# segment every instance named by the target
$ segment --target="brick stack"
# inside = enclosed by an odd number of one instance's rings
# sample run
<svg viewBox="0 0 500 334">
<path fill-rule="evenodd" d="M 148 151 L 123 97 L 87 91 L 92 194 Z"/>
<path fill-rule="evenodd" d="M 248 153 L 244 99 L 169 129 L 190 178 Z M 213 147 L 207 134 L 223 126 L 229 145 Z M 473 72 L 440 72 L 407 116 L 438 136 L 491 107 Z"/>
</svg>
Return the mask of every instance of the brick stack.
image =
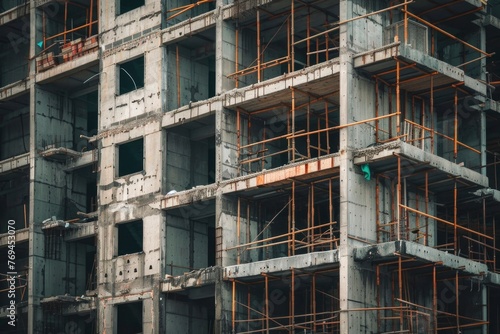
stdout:
<svg viewBox="0 0 500 334">
<path fill-rule="evenodd" d="M 98 37 L 99 36 L 95 35 L 87 38 L 84 43 L 83 50 L 82 48 L 83 54 L 86 54 L 95 51 L 96 48 L 97 50 L 98 44 Z"/>
<path fill-rule="evenodd" d="M 49 53 L 44 54 L 36 58 L 37 70 L 37 72 L 41 72 L 51 68 L 57 65 L 57 62 L 53 52 L 49 52 Z"/>
<path fill-rule="evenodd" d="M 83 43 L 81 38 L 77 39 L 64 44 L 61 49 L 61 54 L 63 58 L 63 61 L 66 62 L 78 57 L 80 55 L 81 51 L 83 48 Z"/>
<path fill-rule="evenodd" d="M 85 39 L 79 38 L 63 45 L 61 49 L 61 53 L 64 61 L 65 62 L 72 60 L 81 56 L 89 53 L 95 50 L 98 46 L 97 35 L 89 37 Z"/>
<path fill-rule="evenodd" d="M 98 48 L 98 36 L 94 35 L 89 37 L 85 39 L 79 38 L 64 44 L 61 48 L 61 54 L 55 57 L 53 52 L 46 53 L 36 58 L 37 64 L 37 72 L 41 72 L 51 68 L 58 64 L 57 57 L 62 57 L 62 62 L 67 62 L 86 54 L 93 52 Z"/>
</svg>

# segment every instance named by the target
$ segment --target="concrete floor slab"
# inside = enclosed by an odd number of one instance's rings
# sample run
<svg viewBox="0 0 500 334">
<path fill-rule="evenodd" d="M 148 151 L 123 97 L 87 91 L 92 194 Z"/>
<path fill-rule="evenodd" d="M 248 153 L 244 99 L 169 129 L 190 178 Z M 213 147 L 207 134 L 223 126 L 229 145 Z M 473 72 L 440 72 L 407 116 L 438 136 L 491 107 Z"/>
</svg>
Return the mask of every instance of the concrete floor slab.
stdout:
<svg viewBox="0 0 500 334">
<path fill-rule="evenodd" d="M 296 269 L 305 270 L 312 269 L 316 270 L 320 267 L 333 267 L 339 265 L 339 255 L 338 250 L 330 250 L 332 251 L 327 251 L 304 254 L 292 256 L 284 258 L 278 258 L 250 263 L 230 266 L 224 268 L 224 279 L 237 279 L 257 277 L 264 273 L 279 273 L 288 272 L 292 269 Z"/>
<path fill-rule="evenodd" d="M 449 268 L 463 271 L 471 274 L 480 276 L 485 275 L 488 271 L 487 265 L 471 260 L 467 259 L 420 244 L 407 241 L 402 240 L 398 241 L 388 242 L 371 246 L 367 246 L 354 249 L 354 261 L 366 261 L 383 262 L 385 261 L 394 260 L 398 254 L 405 257 L 411 257 L 428 262 L 440 262 L 444 266 Z"/>
</svg>

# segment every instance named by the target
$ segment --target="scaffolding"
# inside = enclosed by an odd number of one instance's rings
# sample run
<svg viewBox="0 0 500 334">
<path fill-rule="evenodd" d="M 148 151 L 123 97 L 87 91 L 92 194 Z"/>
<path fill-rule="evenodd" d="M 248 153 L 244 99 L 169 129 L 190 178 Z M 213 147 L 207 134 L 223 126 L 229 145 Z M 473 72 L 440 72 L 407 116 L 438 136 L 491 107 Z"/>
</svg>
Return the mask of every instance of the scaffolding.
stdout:
<svg viewBox="0 0 500 334">
<path fill-rule="evenodd" d="M 338 213 L 338 190 L 339 175 L 334 175 L 329 177 L 310 182 L 292 181 L 289 185 L 283 186 L 276 190 L 262 194 L 258 194 L 252 198 L 238 197 L 237 202 L 236 225 L 237 245 L 225 249 L 234 255 L 238 264 L 246 262 L 307 253 L 337 249 L 339 242 L 339 229 L 335 218 Z M 268 206 L 269 198 L 273 198 L 271 203 L 275 204 L 282 203 L 279 209 L 276 205 Z M 298 202 L 307 204 L 298 208 Z"/>
<path fill-rule="evenodd" d="M 231 322 L 233 331 L 243 334 L 258 333 L 268 333 L 272 331 L 283 331 L 290 332 L 301 331 L 305 332 L 340 333 L 339 308 L 338 267 L 311 273 L 292 268 L 289 272 L 277 275 L 263 274 L 250 281 L 232 280 L 232 309 Z"/>
<path fill-rule="evenodd" d="M 331 154 L 338 145 L 338 90 L 318 96 L 313 93 L 296 88 L 290 88 L 290 104 L 283 101 L 278 104 L 256 110 L 248 111 L 241 107 L 237 107 L 236 116 L 238 157 L 240 174 L 258 171 L 286 162 L 293 162 Z M 280 161 L 273 164 L 273 160 Z"/>
<path fill-rule="evenodd" d="M 447 31 L 444 24 L 485 10 L 486 0 L 478 7 L 452 11 L 438 20 L 426 19 L 452 8 L 457 2 L 435 5 L 392 1 L 389 7 L 343 21 L 330 22 L 313 27 L 312 12 L 320 10 L 319 2 L 291 1 L 287 10 L 273 11 L 263 6 L 246 14 L 238 13 L 235 28 L 235 71 L 227 76 L 238 86 L 252 74 L 256 83 L 269 78 L 268 71 L 282 65 L 285 74 L 332 59 L 337 56 L 339 27 L 349 22 L 383 13 L 390 17 L 391 25 L 386 28 L 383 48 L 353 56 L 363 60 L 354 65 L 373 81 L 374 116 L 342 125 L 339 118 L 339 76 L 329 78 L 331 89 L 318 92 L 294 87 L 270 103 L 263 98 L 253 105 L 240 105 L 236 108 L 237 148 L 240 175 L 334 153 L 340 130 L 361 125 L 373 128 L 374 142 L 370 147 L 355 153 L 355 157 L 369 157 L 361 163 L 369 166 L 374 177 L 376 241 L 358 240 L 370 245 L 404 240 L 486 265 L 489 271 L 498 272 L 496 258 L 500 251 L 497 247 L 496 218 L 499 211 L 489 208 L 498 204 L 479 181 L 400 153 L 396 149 L 383 159 L 370 159 L 382 150 L 405 146 L 438 157 L 442 163 L 467 168 L 478 176 L 492 174 L 490 182 L 497 190 L 498 147 L 467 133 L 480 118 L 480 102 L 475 97 L 476 91 L 451 73 L 431 69 L 402 55 L 401 49 L 410 48 L 463 71 L 464 75 L 491 87 L 483 78 L 480 67 L 493 55 Z M 376 306 L 349 310 L 355 312 L 366 312 L 376 319 L 379 333 L 447 333 L 469 329 L 484 330 L 488 325 L 488 307 L 480 303 L 486 273 L 472 274 L 463 268 L 453 269 L 438 261 L 431 261 L 397 254 L 371 262 L 376 278 Z M 340 239 L 333 208 L 338 199 L 334 194 L 336 176 L 328 179 L 328 200 L 330 221 L 314 221 L 315 183 L 298 182 L 292 177 L 280 190 L 268 189 L 249 197 L 238 196 L 236 219 L 237 245 L 227 248 L 238 264 L 282 256 L 292 256 L 306 252 L 337 249 Z M 328 293 L 332 303 L 327 307 L 317 307 L 315 299 L 322 292 L 314 282 L 316 273 L 292 269 L 288 273 L 266 274 L 254 278 L 232 279 L 232 329 L 240 333 L 257 333 L 275 331 L 338 332 L 338 294 Z M 242 67 L 240 44 L 246 28 L 254 30 L 256 57 Z M 260 219 L 253 209 L 262 206 L 259 198 L 271 199 L 279 207 L 269 219 Z M 391 55 L 373 65 L 363 61 L 377 51 Z M 273 57 L 266 50 L 280 41 L 286 53 Z M 283 305 L 272 305 L 272 295 L 276 290 L 288 297 Z M 299 292 L 293 285 L 297 277 L 302 277 L 308 288 Z M 298 203 L 305 204 L 306 217 L 297 218 Z M 461 56 L 453 59 L 447 53 L 453 46 Z M 244 255 L 257 250 L 268 252 L 260 257 Z M 447 301 L 438 295 L 448 290 L 452 296 Z M 298 187 L 307 187 L 307 195 L 299 194 Z M 276 223 L 287 227 L 280 230 L 270 228 Z M 296 300 L 309 301 L 304 307 L 296 305 Z M 272 251 L 286 245 L 286 253 Z M 296 225 L 299 220 L 306 222 L 303 226 Z M 270 38 L 262 38 L 264 30 Z M 485 170 L 494 167 L 493 174 Z M 416 291 L 426 291 L 425 297 Z M 478 298 L 477 304 L 469 305 Z"/>
</svg>

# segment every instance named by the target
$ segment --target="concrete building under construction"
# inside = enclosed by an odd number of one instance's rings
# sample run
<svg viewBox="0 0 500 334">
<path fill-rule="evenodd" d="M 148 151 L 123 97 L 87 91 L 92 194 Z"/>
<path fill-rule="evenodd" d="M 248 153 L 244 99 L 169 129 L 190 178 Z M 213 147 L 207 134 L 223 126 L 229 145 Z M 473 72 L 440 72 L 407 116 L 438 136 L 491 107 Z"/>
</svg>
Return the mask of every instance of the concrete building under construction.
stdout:
<svg viewBox="0 0 500 334">
<path fill-rule="evenodd" d="M 211 333 L 429 333 L 500 334 L 500 217 L 500 91 L 500 53 L 500 0 L 73 0 L 1 0 L 0 9 L 0 332 L 48 334 Z"/>
</svg>

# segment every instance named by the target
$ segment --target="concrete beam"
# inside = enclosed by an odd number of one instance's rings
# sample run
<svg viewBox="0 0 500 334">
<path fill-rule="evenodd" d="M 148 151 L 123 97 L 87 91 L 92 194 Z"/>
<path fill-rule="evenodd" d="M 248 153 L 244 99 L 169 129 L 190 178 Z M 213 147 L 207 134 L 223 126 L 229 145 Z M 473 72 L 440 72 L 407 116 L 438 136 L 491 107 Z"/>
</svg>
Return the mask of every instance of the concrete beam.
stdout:
<svg viewBox="0 0 500 334">
<path fill-rule="evenodd" d="M 196 187 L 192 189 L 179 192 L 169 195 L 165 195 L 161 200 L 161 209 L 171 209 L 187 205 L 212 199 L 215 199 L 217 190 L 217 185 L 210 185 L 208 186 L 202 186 Z"/>
<path fill-rule="evenodd" d="M 296 163 L 273 169 L 273 170 L 256 173 L 246 177 L 241 177 L 230 181 L 224 182 L 221 186 L 222 193 L 226 194 L 234 192 L 255 189 L 261 187 L 274 185 L 274 186 L 286 183 L 290 183 L 292 179 L 296 178 L 299 179 L 303 176 L 309 178 L 319 177 L 319 176 L 331 174 L 334 168 L 339 168 L 338 152 L 337 153 L 304 162 Z"/>
<path fill-rule="evenodd" d="M 27 80 L 23 80 L 12 83 L 6 86 L 0 88 L 0 100 L 13 98 L 14 97 L 27 93 L 29 90 L 30 82 L 29 84 L 29 79 L 25 79 Z"/>
<path fill-rule="evenodd" d="M 484 95 L 486 94 L 486 84 L 465 75 L 464 71 L 443 61 L 437 59 L 419 50 L 413 49 L 411 46 L 397 43 L 391 43 L 381 48 L 358 54 L 354 56 L 354 68 L 365 68 L 369 70 L 370 66 L 382 62 L 393 63 L 395 69 L 394 57 L 397 57 L 409 63 L 417 63 L 418 66 L 430 73 L 437 72 L 449 79 L 443 81 L 453 82 L 464 82 L 464 86 Z"/>
<path fill-rule="evenodd" d="M 356 54 L 353 58 L 354 62 L 354 67 L 357 68 L 373 64 L 384 61 L 390 60 L 399 55 L 398 49 L 402 42 L 394 42 L 396 43 L 391 43 L 378 48 Z"/>
<path fill-rule="evenodd" d="M 412 160 L 422 162 L 443 172 L 469 181 L 484 187 L 488 187 L 488 179 L 487 177 L 465 167 L 459 165 L 433 154 L 427 152 L 407 143 L 400 141 L 396 141 L 391 143 L 363 149 L 354 152 L 354 164 L 361 165 L 389 158 L 394 156 L 394 154 L 399 154 Z"/>
<path fill-rule="evenodd" d="M 198 16 L 192 19 L 186 20 L 167 28 L 162 31 L 161 35 L 162 35 L 161 39 L 163 44 L 169 44 L 180 41 L 200 32 L 201 32 L 210 28 L 215 28 L 216 20 L 216 16 L 213 11 L 211 11 Z"/>
<path fill-rule="evenodd" d="M 299 179 L 302 177 L 312 178 L 330 174 L 335 171 L 332 169 L 340 167 L 337 158 L 339 154 L 335 153 L 330 155 L 315 159 L 287 165 L 268 171 L 264 171 L 246 176 L 241 177 L 220 183 L 220 185 L 214 184 L 206 186 L 200 186 L 193 189 L 179 192 L 169 195 L 165 195 L 161 200 L 161 209 L 170 209 L 202 201 L 215 199 L 218 187 L 223 194 L 229 194 L 235 192 L 249 190 L 267 186 L 275 186 L 286 183 L 290 183 L 293 178 Z"/>
<path fill-rule="evenodd" d="M 81 157 L 82 153 L 63 147 L 52 147 L 40 152 L 41 156 L 47 159 L 62 162 L 60 161 L 65 161 L 69 159 L 74 159 L 80 157 Z"/>
<path fill-rule="evenodd" d="M 75 241 L 86 238 L 96 236 L 97 234 L 98 226 L 97 228 L 98 222 L 96 221 L 92 222 L 84 223 L 75 223 L 71 224 L 71 228 L 65 232 L 64 239 L 66 242 L 70 242 Z"/>
<path fill-rule="evenodd" d="M 323 89 L 325 93 L 330 93 L 335 90 L 339 84 L 338 80 L 330 80 L 334 77 L 339 75 L 340 71 L 339 59 L 332 59 L 332 60 L 294 72 L 286 74 L 246 87 L 232 90 L 223 95 L 224 99 L 224 107 L 230 108 L 234 108 L 244 103 L 248 105 L 255 105 L 262 104 L 267 98 L 270 106 L 279 102 L 277 99 L 280 95 L 290 95 L 290 87 L 302 89 L 318 95 L 324 93 L 319 89 Z M 307 85 L 312 85 L 316 83 L 317 87 L 307 89 Z M 291 102 L 291 96 L 289 101 Z"/>
<path fill-rule="evenodd" d="M 199 288 L 204 286 L 211 285 L 215 284 L 221 277 L 222 271 L 222 267 L 209 267 L 198 270 L 194 270 L 190 272 L 184 274 L 180 276 L 173 276 L 167 275 L 165 279 L 161 284 L 161 292 L 175 292 L 182 291 L 188 289 L 195 288 Z"/>
<path fill-rule="evenodd" d="M 255 262 L 225 267 L 223 280 L 233 279 L 257 277 L 264 273 L 270 274 L 290 271 L 291 269 L 308 270 L 308 269 L 315 270 L 319 267 L 332 266 L 337 266 L 339 263 L 339 257 L 338 250 L 332 250 L 328 251 L 324 251 L 298 255 Z"/>
<path fill-rule="evenodd" d="M 72 157 L 74 158 L 70 159 L 66 166 L 65 171 L 68 172 L 84 167 L 88 166 L 96 162 L 97 162 L 95 157 L 97 157 L 97 150 L 95 149 L 90 151 L 86 151 L 80 154 L 80 156 Z"/>
<path fill-rule="evenodd" d="M 96 309 L 96 297 L 78 296 L 74 296 L 62 295 L 60 296 L 56 296 L 46 297 L 41 299 L 40 304 L 44 305 L 57 305 L 61 307 L 62 313 L 64 315 L 70 315 L 83 313 L 92 311 Z"/>
<path fill-rule="evenodd" d="M 4 12 L 0 13 L 0 25 L 3 25 L 15 20 L 28 14 L 29 14 L 29 9 L 30 5 L 29 2 L 24 3 L 26 4 L 22 4 L 15 7 Z"/>
<path fill-rule="evenodd" d="M 96 50 L 90 53 L 77 58 L 67 62 L 65 62 L 45 71 L 36 74 L 36 82 L 42 84 L 57 80 L 63 77 L 67 77 L 82 70 L 95 65 L 98 65 L 99 61 L 99 53 L 97 48 Z"/>
<path fill-rule="evenodd" d="M 15 237 L 16 243 L 27 242 L 29 239 L 29 228 L 23 228 L 25 229 L 20 229 L 16 230 Z M 0 235 L 0 247 L 6 247 L 8 244 L 8 240 L 9 234 L 5 233 Z"/>
<path fill-rule="evenodd" d="M 220 97 L 215 97 L 210 99 L 199 102 L 192 103 L 189 105 L 184 106 L 175 110 L 170 111 L 164 114 L 162 118 L 162 127 L 166 128 L 174 126 L 181 125 L 186 121 L 192 121 L 206 116 L 215 114 L 217 110 L 222 110 L 222 101 Z"/>
<path fill-rule="evenodd" d="M 29 158 L 30 154 L 29 153 L 25 153 L 11 158 L 0 161 L 0 173 L 3 173 L 12 171 L 20 168 L 29 166 Z"/>
<path fill-rule="evenodd" d="M 359 262 L 368 261 L 378 261 L 376 262 L 391 260 L 395 258 L 397 254 L 407 257 L 411 257 L 428 262 L 441 262 L 443 266 L 453 269 L 459 270 L 474 275 L 482 276 L 488 273 L 488 269 L 487 265 L 471 260 L 467 259 L 420 244 L 407 241 L 402 240 L 398 241 L 382 243 L 376 245 L 354 248 L 354 260 Z"/>
</svg>

